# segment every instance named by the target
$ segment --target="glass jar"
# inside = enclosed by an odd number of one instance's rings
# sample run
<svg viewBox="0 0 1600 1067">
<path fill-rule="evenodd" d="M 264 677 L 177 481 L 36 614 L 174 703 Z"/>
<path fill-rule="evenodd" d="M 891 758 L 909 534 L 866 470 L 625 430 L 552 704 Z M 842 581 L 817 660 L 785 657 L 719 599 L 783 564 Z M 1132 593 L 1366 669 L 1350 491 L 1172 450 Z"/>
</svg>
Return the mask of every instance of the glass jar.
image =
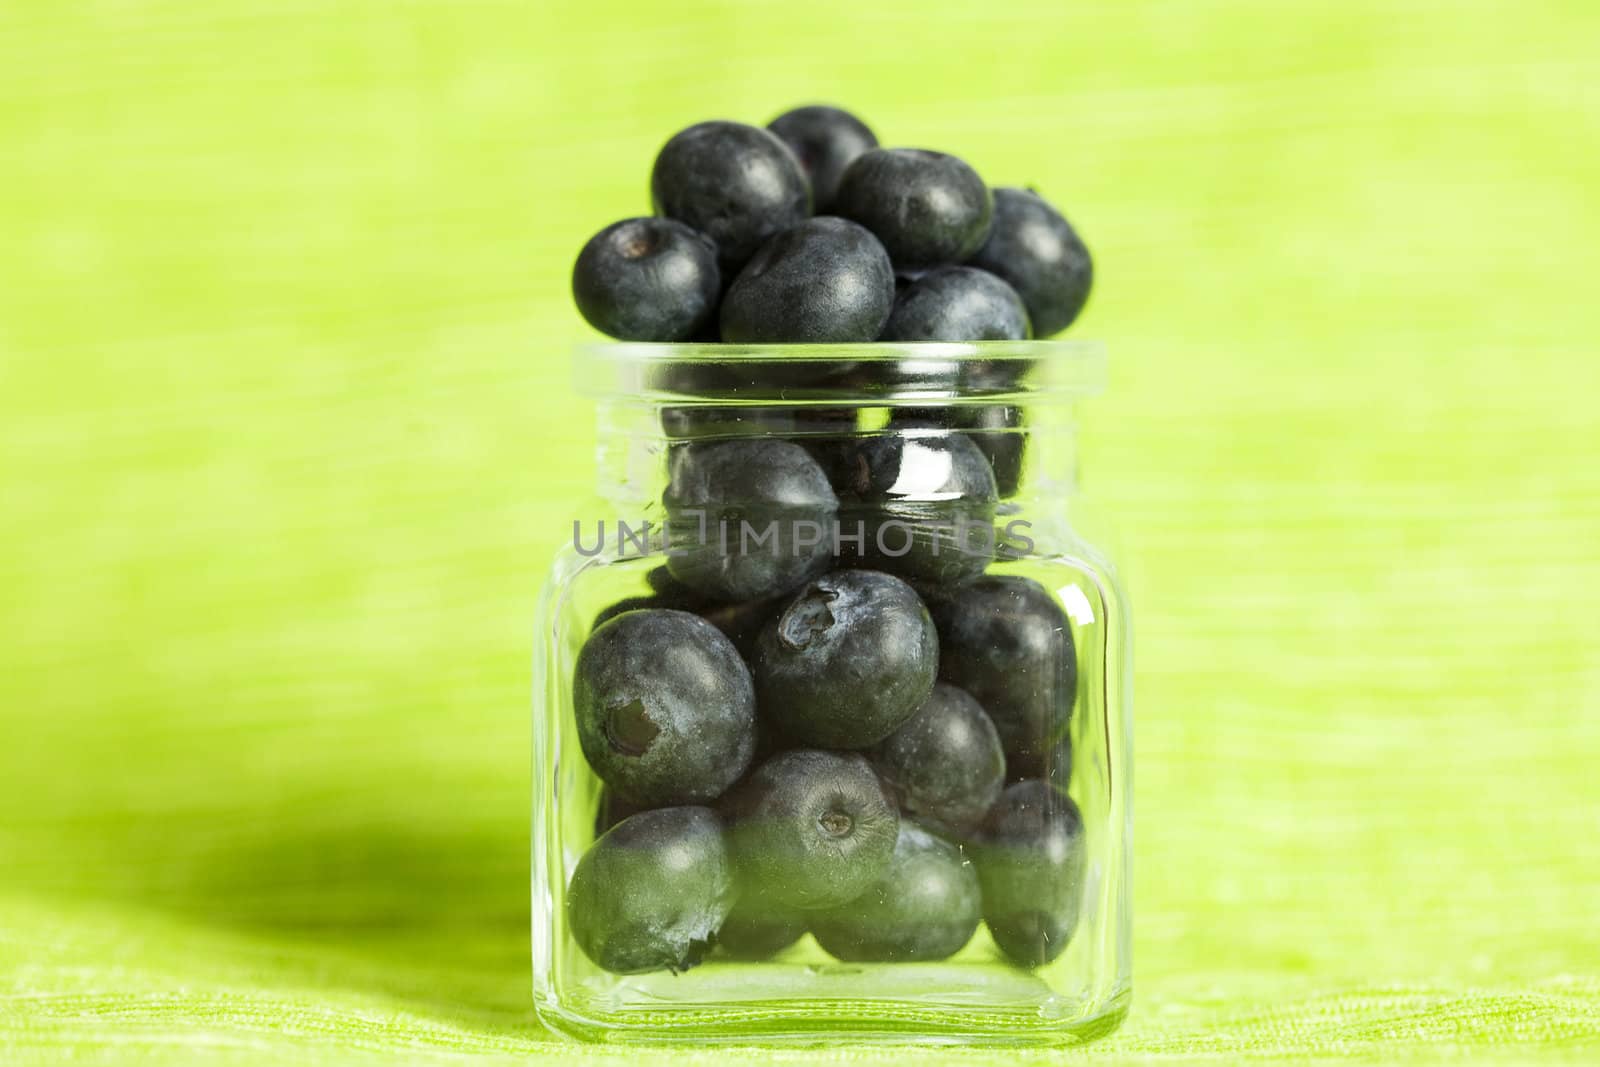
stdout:
<svg viewBox="0 0 1600 1067">
<path fill-rule="evenodd" d="M 1127 607 L 1110 562 L 1076 530 L 1074 402 L 1100 388 L 1104 361 L 1098 345 L 1079 342 L 773 346 L 596 344 L 577 351 L 579 384 L 598 401 L 599 494 L 575 519 L 539 599 L 534 709 L 533 942 L 536 1010 L 550 1028 L 590 1040 L 664 1042 L 880 1041 L 1030 1045 L 1072 1044 L 1111 1031 L 1130 1003 L 1130 667 Z"/>
</svg>

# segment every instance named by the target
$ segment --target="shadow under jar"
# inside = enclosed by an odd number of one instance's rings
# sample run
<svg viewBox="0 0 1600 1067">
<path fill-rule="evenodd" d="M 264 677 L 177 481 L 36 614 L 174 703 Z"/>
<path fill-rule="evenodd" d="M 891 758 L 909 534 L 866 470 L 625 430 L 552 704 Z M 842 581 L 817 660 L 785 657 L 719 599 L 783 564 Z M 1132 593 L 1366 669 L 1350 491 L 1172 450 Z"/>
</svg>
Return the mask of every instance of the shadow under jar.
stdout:
<svg viewBox="0 0 1600 1067">
<path fill-rule="evenodd" d="M 552 1029 L 589 1040 L 650 1042 L 903 1042 L 1061 1046 L 1111 1031 L 1129 1007 L 1130 668 L 1127 606 L 1110 561 L 1078 533 L 1073 405 L 1102 384 L 1100 347 L 1076 341 L 772 346 L 603 344 L 578 349 L 578 380 L 598 405 L 598 489 L 555 558 L 540 599 L 534 708 L 533 943 L 536 1010 Z"/>
</svg>

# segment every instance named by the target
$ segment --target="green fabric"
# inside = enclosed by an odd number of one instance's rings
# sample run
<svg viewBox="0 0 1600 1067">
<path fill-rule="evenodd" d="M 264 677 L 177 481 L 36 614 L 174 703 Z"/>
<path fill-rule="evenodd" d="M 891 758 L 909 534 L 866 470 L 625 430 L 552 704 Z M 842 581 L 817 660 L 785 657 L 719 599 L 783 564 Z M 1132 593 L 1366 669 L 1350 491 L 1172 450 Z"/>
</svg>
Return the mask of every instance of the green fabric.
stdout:
<svg viewBox="0 0 1600 1067">
<path fill-rule="evenodd" d="M 873 1062 L 893 1053 L 626 1053 L 558 1046 L 531 1021 L 526 944 L 529 625 L 543 561 L 588 489 L 592 429 L 567 387 L 566 345 L 586 333 L 568 305 L 566 270 L 588 232 L 645 204 L 651 153 L 675 128 L 711 114 L 759 120 L 817 96 L 856 105 L 891 141 L 957 150 L 994 181 L 1031 182 L 1068 205 L 1098 255 L 1100 284 L 1081 332 L 1109 342 L 1113 389 L 1084 413 L 1085 485 L 1120 528 L 1138 636 L 1135 1007 L 1123 1030 L 1083 1054 L 923 1055 L 915 1062 L 1230 1062 L 1263 1056 L 1342 1062 L 1600 1061 L 1600 353 L 1595 268 L 1600 239 L 1600 7 L 1588 0 L 934 4 L 230 0 L 193 4 L 7 0 L 0 26 L 0 1063 Z"/>
</svg>

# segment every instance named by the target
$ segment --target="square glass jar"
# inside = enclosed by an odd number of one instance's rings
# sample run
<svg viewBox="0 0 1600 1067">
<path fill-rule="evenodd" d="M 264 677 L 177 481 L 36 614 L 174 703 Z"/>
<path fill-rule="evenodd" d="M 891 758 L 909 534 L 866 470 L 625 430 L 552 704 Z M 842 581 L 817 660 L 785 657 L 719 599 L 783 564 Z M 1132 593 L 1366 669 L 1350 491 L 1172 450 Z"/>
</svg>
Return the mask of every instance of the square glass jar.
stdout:
<svg viewBox="0 0 1600 1067">
<path fill-rule="evenodd" d="M 1131 672 L 1127 605 L 1108 557 L 1078 534 L 1073 409 L 1104 377 L 1101 348 L 1081 341 L 764 347 L 608 344 L 578 350 L 578 377 L 599 408 L 597 491 L 553 561 L 539 604 L 534 700 L 533 947 L 535 1008 L 548 1027 L 580 1039 L 621 1042 L 1074 1044 L 1110 1031 L 1125 1016 L 1130 998 Z M 910 717 L 860 732 L 891 701 L 869 672 L 819 698 L 783 674 L 782 657 L 805 660 L 842 634 L 834 673 L 853 671 L 861 657 L 911 662 L 910 640 L 845 631 L 861 622 L 846 609 L 856 594 L 908 604 L 938 650 Z M 779 863 L 761 844 L 772 795 L 809 786 L 758 768 L 797 763 L 794 753 L 878 786 L 894 824 L 868 860 L 838 862 L 830 832 L 865 835 L 872 821 L 861 810 L 801 809 L 807 849 Z M 680 718 L 647 710 L 687 652 L 674 633 L 738 675 L 738 713 L 753 731 L 665 788 L 631 776 L 647 747 L 694 733 L 728 689 L 676 691 Z M 647 683 L 585 675 L 584 648 L 602 627 L 633 627 Z M 832 863 L 866 880 L 836 901 L 801 892 Z M 811 542 L 815 520 L 829 526 L 820 551 Z"/>
</svg>

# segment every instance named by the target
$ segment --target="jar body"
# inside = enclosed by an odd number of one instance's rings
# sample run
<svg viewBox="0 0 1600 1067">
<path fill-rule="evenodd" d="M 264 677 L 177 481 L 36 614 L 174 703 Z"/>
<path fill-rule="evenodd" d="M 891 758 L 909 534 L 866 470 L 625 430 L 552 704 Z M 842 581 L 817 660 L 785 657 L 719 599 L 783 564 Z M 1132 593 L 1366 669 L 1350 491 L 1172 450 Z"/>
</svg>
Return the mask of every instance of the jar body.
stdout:
<svg viewBox="0 0 1600 1067">
<path fill-rule="evenodd" d="M 1085 390 L 1028 385 L 1045 357 L 1091 363 L 1096 353 L 1068 345 L 972 348 L 1001 373 L 974 381 L 975 352 L 939 352 L 923 367 L 895 354 L 829 353 L 802 369 L 767 352 L 715 355 L 736 369 L 658 352 L 623 353 L 631 383 L 610 383 L 601 404 L 602 496 L 576 519 L 540 596 L 534 693 L 533 944 L 536 1010 L 549 1027 L 590 1040 L 657 1042 L 890 1041 L 1052 1046 L 1090 1039 L 1120 1023 L 1130 999 L 1130 655 L 1127 604 L 1108 559 L 1074 530 L 1072 399 Z M 633 612 L 684 612 L 712 622 L 749 676 L 757 738 L 704 772 L 729 778 L 685 798 L 644 793 L 594 749 L 617 735 L 583 736 L 583 717 L 607 713 L 583 654 L 593 634 Z M 675 889 L 644 883 L 624 905 L 573 878 L 603 832 L 633 812 L 691 805 L 722 832 L 727 885 L 688 953 L 619 963 L 596 949 L 595 926 L 626 926 L 615 907 L 670 909 Z M 840 868 L 867 881 L 830 900 L 787 895 L 831 860 L 828 851 L 758 887 L 759 823 L 763 764 L 791 761 L 812 751 L 881 786 L 894 849 Z M 888 607 L 853 615 L 843 607 L 861 587 L 924 620 L 931 656 L 911 711 L 854 734 L 888 699 L 860 658 L 897 664 L 911 642 L 869 630 Z M 755 950 L 717 927 L 731 908 L 776 938 Z M 979 729 L 935 729 L 954 701 Z M 822 659 L 829 633 L 853 626 L 839 659 Z M 823 515 L 803 489 L 825 474 Z M 820 711 L 813 683 L 839 698 Z M 831 714 L 849 736 L 818 727 Z"/>
</svg>

